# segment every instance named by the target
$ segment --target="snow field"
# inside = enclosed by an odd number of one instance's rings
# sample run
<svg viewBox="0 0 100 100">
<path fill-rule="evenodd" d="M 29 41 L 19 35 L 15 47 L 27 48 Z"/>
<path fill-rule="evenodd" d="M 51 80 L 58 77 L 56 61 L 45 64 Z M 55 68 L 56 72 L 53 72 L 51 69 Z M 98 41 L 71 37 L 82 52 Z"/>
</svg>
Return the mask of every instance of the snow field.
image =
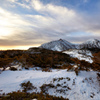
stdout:
<svg viewBox="0 0 100 100">
<path fill-rule="evenodd" d="M 44 84 L 51 84 L 55 86 L 53 87 L 47 87 L 46 86 L 47 90 L 46 92 L 51 95 L 59 96 L 63 96 L 65 98 L 69 98 L 69 100 L 100 100 L 100 87 L 97 78 L 97 72 L 92 71 L 90 72 L 81 71 L 77 77 L 75 73 L 76 72 L 68 72 L 65 70 L 55 70 L 51 72 L 42 72 L 41 70 L 37 71 L 29 70 L 24 70 L 20 71 L 5 71 L 0 74 L 0 93 L 6 93 L 14 91 L 21 90 L 20 84 L 24 82 L 30 81 L 36 88 L 37 86 L 37 90 L 30 91 L 33 92 L 39 92 L 41 91 L 40 87 Z"/>
</svg>

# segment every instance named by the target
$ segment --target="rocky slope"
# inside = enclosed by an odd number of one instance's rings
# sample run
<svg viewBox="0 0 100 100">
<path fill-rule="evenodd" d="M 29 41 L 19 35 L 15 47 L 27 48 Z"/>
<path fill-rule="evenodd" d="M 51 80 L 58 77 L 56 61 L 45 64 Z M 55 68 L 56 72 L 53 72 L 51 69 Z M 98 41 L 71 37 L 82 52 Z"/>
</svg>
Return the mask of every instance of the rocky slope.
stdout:
<svg viewBox="0 0 100 100">
<path fill-rule="evenodd" d="M 55 51 L 62 51 L 70 49 L 75 49 L 75 45 L 65 40 L 61 39 L 58 40 L 49 42 L 41 45 L 40 48 L 43 48 Z"/>
</svg>

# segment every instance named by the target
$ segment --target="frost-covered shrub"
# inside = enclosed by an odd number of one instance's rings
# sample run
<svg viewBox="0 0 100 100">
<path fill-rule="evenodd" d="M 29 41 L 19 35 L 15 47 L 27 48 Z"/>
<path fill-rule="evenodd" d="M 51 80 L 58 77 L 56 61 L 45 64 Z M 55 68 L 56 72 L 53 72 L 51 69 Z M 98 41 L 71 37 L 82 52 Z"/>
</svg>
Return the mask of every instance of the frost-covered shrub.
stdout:
<svg viewBox="0 0 100 100">
<path fill-rule="evenodd" d="M 53 82 L 57 81 L 57 78 L 53 78 Z"/>
<path fill-rule="evenodd" d="M 60 78 L 58 78 L 58 83 L 59 81 L 65 79 L 62 77 Z"/>
<path fill-rule="evenodd" d="M 40 88 L 43 93 L 47 94 L 48 89 L 50 88 L 54 88 L 56 87 L 52 84 L 43 84 Z"/>
<path fill-rule="evenodd" d="M 65 78 L 69 81 L 72 80 L 68 77 Z"/>
</svg>

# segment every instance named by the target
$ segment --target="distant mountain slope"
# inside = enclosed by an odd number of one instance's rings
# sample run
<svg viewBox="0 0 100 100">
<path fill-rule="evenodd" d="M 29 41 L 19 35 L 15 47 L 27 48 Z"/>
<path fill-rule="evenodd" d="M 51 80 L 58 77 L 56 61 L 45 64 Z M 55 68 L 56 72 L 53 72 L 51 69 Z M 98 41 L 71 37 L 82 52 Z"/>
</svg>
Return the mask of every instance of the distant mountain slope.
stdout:
<svg viewBox="0 0 100 100">
<path fill-rule="evenodd" d="M 58 40 L 49 42 L 41 45 L 40 48 L 43 48 L 55 51 L 63 51 L 69 49 L 75 49 L 75 45 L 65 40 L 61 39 Z"/>
<path fill-rule="evenodd" d="M 94 39 L 87 40 L 86 42 L 79 44 L 73 44 L 65 40 L 61 39 L 53 41 L 52 41 L 41 45 L 39 48 L 42 48 L 55 51 L 65 51 L 71 49 L 87 49 L 93 52 L 96 52 L 100 51 L 100 40 Z"/>
<path fill-rule="evenodd" d="M 92 39 L 88 40 L 85 42 L 79 45 L 79 49 L 91 49 L 96 48 L 100 49 L 100 41 L 96 39 Z"/>
<path fill-rule="evenodd" d="M 72 50 L 68 50 L 63 52 L 63 53 L 68 54 L 72 57 L 74 58 L 78 58 L 80 60 L 84 60 L 90 63 L 93 63 L 92 56 L 93 58 L 91 51 L 87 50 L 78 50 L 74 49 Z"/>
</svg>

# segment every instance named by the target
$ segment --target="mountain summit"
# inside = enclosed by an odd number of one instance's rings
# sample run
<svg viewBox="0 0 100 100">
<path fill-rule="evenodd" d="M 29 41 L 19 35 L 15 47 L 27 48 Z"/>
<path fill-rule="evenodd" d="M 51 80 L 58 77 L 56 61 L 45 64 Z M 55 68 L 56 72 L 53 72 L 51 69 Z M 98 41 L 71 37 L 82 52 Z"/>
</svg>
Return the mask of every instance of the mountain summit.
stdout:
<svg viewBox="0 0 100 100">
<path fill-rule="evenodd" d="M 40 48 L 43 48 L 55 51 L 63 51 L 69 49 L 75 49 L 75 45 L 65 40 L 61 39 L 53 41 L 52 41 L 41 45 Z"/>
<path fill-rule="evenodd" d="M 88 40 L 85 42 L 79 45 L 79 48 L 82 49 L 86 49 L 99 48 L 100 50 L 100 41 L 96 39 L 91 39 L 89 40 Z"/>
</svg>

